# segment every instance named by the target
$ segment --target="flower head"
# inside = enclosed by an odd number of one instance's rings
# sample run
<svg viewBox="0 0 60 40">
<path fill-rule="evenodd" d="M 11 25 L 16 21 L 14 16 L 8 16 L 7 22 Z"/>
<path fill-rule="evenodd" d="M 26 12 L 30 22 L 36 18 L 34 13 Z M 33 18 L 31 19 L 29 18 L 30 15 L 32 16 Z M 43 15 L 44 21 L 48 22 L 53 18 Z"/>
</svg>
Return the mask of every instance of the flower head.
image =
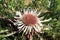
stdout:
<svg viewBox="0 0 60 40">
<path fill-rule="evenodd" d="M 37 33 L 42 33 L 43 31 L 42 31 L 44 26 L 44 24 L 42 24 L 43 22 L 47 22 L 51 20 L 51 18 L 46 20 L 42 20 L 44 17 L 40 17 L 40 18 L 38 17 L 41 14 L 41 12 L 37 13 L 37 11 L 31 10 L 30 9 L 24 10 L 24 12 L 22 13 L 20 11 L 16 11 L 16 16 L 14 18 L 17 19 L 16 22 L 14 22 L 14 25 L 17 25 L 17 27 L 19 29 L 20 32 L 22 31 L 25 33 L 25 35 L 30 34 L 32 35 L 33 33 L 36 33 L 37 32 Z M 31 33 L 32 33 L 32 34 Z"/>
<path fill-rule="evenodd" d="M 30 13 L 26 13 L 28 14 L 23 14 L 22 19 L 23 23 L 28 26 L 29 25 L 33 25 L 37 24 L 37 17 L 34 15 Z"/>
</svg>

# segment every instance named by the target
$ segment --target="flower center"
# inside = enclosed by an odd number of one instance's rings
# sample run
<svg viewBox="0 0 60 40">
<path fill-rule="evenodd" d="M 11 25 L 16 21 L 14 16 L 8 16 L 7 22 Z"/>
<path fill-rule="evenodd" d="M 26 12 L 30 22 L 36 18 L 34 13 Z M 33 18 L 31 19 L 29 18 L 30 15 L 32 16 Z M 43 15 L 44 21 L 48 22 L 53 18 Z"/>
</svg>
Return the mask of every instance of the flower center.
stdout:
<svg viewBox="0 0 60 40">
<path fill-rule="evenodd" d="M 37 22 L 37 17 L 35 15 L 28 13 L 27 14 L 23 14 L 22 19 L 23 23 L 26 25 L 35 25 Z"/>
</svg>

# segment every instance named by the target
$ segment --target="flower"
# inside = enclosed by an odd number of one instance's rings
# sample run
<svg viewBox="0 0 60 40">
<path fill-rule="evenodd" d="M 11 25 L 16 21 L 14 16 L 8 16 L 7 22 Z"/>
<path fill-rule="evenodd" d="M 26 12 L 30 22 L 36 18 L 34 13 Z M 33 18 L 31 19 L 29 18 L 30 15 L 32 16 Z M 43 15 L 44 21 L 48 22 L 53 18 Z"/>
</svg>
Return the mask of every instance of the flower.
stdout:
<svg viewBox="0 0 60 40">
<path fill-rule="evenodd" d="M 16 11 L 16 16 L 13 17 L 17 20 L 14 20 L 17 22 L 14 22 L 14 25 L 17 25 L 17 27 L 19 30 L 19 32 L 23 31 L 25 35 L 29 34 L 27 35 L 32 35 L 33 33 L 37 34 L 35 33 L 43 33 L 43 30 L 44 26 L 43 22 L 47 22 L 51 20 L 51 18 L 45 20 L 41 20 L 45 17 L 44 16 L 42 17 L 37 17 L 41 14 L 41 10 L 38 14 L 36 9 L 35 11 L 31 9 L 25 9 L 27 10 L 24 9 L 23 13 L 19 11 Z"/>
</svg>

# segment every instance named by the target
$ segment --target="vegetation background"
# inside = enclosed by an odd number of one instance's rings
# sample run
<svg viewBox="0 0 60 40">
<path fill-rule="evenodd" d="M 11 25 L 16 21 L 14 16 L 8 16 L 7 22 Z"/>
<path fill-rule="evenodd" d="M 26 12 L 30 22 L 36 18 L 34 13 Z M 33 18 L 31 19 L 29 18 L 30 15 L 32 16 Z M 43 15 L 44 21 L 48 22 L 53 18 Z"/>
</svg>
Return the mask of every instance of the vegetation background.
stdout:
<svg viewBox="0 0 60 40">
<path fill-rule="evenodd" d="M 42 14 L 39 16 L 44 16 L 45 18 L 46 19 L 51 18 L 53 19 L 49 22 L 45 24 L 48 24 L 49 23 L 52 28 L 52 30 L 48 30 L 44 32 L 46 33 L 42 34 L 39 35 L 42 36 L 44 40 L 60 40 L 60 0 L 49 0 L 51 3 L 52 4 L 48 7 L 47 8 L 48 2 L 48 0 L 4 0 L 0 0 L 0 18 L 2 17 L 6 17 L 8 19 L 13 19 L 14 16 L 13 16 L 17 10 L 21 11 L 22 10 L 25 8 L 29 8 L 29 7 L 33 9 L 37 9 L 38 11 L 42 10 L 40 9 L 43 8 Z M 7 21 L 2 19 L 0 19 L 0 36 L 0 40 L 16 40 L 17 37 L 17 40 L 26 40 L 26 39 L 25 35 L 24 37 L 22 33 L 13 35 L 8 37 L 4 37 L 5 34 L 7 34 L 11 33 L 13 28 L 12 29 L 12 25 L 11 28 L 8 23 L 7 25 Z M 36 36 L 34 36 L 34 40 L 38 40 L 40 39 Z M 6 31 L 4 30 L 10 30 L 8 31 L 4 32 Z M 48 11 L 50 12 L 45 12 Z M 40 3 L 41 2 L 43 3 Z"/>
</svg>

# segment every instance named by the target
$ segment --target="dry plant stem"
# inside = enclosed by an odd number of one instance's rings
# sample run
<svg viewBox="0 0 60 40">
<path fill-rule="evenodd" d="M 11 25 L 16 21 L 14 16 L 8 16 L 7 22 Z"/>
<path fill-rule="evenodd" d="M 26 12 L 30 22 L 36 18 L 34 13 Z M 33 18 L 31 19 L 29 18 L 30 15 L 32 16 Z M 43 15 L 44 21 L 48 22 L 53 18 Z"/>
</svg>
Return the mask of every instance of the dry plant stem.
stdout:
<svg viewBox="0 0 60 40">
<path fill-rule="evenodd" d="M 8 32 L 8 29 L 4 30 L 1 30 L 0 33 Z"/>
<path fill-rule="evenodd" d="M 33 40 L 33 37 L 31 35 L 29 40 Z"/>
<path fill-rule="evenodd" d="M 44 40 L 42 36 L 39 35 L 37 36 L 41 39 L 39 40 Z"/>
<path fill-rule="evenodd" d="M 10 33 L 6 35 L 0 35 L 0 37 L 7 37 L 12 35 L 16 33 L 17 32 L 13 32 L 11 33 Z"/>
<path fill-rule="evenodd" d="M 28 34 L 30 35 L 27 35 L 28 40 L 33 40 L 33 39 L 32 35 Z"/>
<path fill-rule="evenodd" d="M 40 36 L 40 40 L 44 40 L 43 37 Z"/>
<path fill-rule="evenodd" d="M 16 36 L 14 40 L 18 40 L 18 38 Z"/>
</svg>

